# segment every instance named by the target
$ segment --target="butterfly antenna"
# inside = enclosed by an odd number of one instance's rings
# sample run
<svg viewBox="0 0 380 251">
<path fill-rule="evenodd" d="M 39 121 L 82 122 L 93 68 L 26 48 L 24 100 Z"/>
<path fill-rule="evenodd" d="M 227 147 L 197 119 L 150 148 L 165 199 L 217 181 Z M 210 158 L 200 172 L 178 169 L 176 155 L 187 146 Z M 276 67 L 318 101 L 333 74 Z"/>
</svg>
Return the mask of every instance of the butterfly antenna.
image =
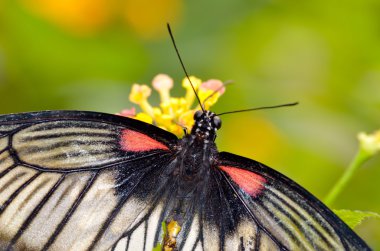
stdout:
<svg viewBox="0 0 380 251">
<path fill-rule="evenodd" d="M 248 109 L 238 110 L 226 112 L 220 113 L 215 115 L 220 116 L 222 115 L 236 113 L 252 111 L 257 110 L 269 109 L 276 108 L 285 107 L 294 106 L 298 104 L 298 102 L 293 102 L 295 103 L 288 103 L 279 105 L 271 106 L 266 106 L 254 108 Z"/>
<path fill-rule="evenodd" d="M 167 23 L 167 28 L 172 41 L 174 47 L 177 55 L 179 59 L 180 63 L 189 82 L 192 88 L 200 106 L 203 112 L 205 112 L 205 110 L 196 91 L 193 84 L 192 83 L 185 67 L 181 57 L 178 49 L 176 45 L 174 37 L 171 30 L 170 25 L 171 24 Z"/>
</svg>

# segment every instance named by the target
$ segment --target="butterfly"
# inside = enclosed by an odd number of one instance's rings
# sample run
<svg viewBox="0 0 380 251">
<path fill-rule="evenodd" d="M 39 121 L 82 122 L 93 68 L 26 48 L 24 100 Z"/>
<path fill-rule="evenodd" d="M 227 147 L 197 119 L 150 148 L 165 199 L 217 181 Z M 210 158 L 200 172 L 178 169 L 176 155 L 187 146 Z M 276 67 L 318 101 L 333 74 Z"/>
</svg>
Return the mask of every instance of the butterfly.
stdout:
<svg viewBox="0 0 380 251">
<path fill-rule="evenodd" d="M 130 118 L 95 112 L 73 111 L 49 111 L 6 115 L 0 116 L 0 250 L 6 250 L 158 250 L 331 250 L 370 250 L 363 240 L 321 202 L 295 182 L 272 169 L 256 161 L 226 152 L 219 152 L 215 143 L 216 133 L 221 127 L 221 119 L 214 113 L 205 109 L 186 71 L 168 23 L 168 30 L 181 64 L 201 107 L 194 115 L 194 127 L 181 140 L 173 134 L 153 125 Z"/>
<path fill-rule="evenodd" d="M 151 250 L 161 243 L 164 250 L 370 250 L 363 240 L 321 202 L 296 183 L 278 172 L 256 161 L 226 152 L 218 152 L 215 141 L 217 130 L 221 128 L 221 119 L 211 111 L 197 111 L 194 115 L 195 123 L 190 133 L 179 139 L 173 134 L 147 123 L 124 117 L 95 112 L 71 111 L 47 111 L 0 116 L 0 250 Z M 162 222 L 178 224 L 177 231 L 166 230 L 162 227 Z"/>
</svg>

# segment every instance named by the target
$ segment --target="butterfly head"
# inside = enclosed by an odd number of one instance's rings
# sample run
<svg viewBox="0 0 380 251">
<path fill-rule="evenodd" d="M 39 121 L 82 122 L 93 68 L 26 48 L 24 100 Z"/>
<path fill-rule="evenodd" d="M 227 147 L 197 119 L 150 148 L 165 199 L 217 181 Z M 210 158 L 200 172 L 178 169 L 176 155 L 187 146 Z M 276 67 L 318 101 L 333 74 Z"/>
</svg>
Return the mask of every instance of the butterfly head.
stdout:
<svg viewBox="0 0 380 251">
<path fill-rule="evenodd" d="M 207 140 L 214 141 L 216 137 L 216 131 L 221 128 L 221 119 L 214 113 L 210 111 L 205 111 L 199 110 L 194 113 L 194 118 L 195 122 L 191 132 L 192 134 L 200 137 L 205 140 Z"/>
</svg>

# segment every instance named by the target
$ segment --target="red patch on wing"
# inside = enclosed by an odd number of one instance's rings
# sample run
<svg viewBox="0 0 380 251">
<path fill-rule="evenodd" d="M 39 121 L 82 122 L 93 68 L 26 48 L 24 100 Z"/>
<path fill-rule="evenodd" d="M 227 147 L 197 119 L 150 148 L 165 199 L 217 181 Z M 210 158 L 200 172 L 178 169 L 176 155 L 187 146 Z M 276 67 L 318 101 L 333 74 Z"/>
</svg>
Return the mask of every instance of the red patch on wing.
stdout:
<svg viewBox="0 0 380 251">
<path fill-rule="evenodd" d="M 127 129 L 124 129 L 122 132 L 121 139 L 120 143 L 122 150 L 127 151 L 138 152 L 154 150 L 160 149 L 163 150 L 169 150 L 169 148 L 163 144 L 152 138 L 142 133 L 135 131 Z"/>
<path fill-rule="evenodd" d="M 228 174 L 235 183 L 243 190 L 250 195 L 254 197 L 255 197 L 260 194 L 260 193 L 264 188 L 264 184 L 267 182 L 265 178 L 257 174 L 250 171 L 234 167 L 226 166 L 220 166 L 220 170 L 221 169 Z"/>
</svg>

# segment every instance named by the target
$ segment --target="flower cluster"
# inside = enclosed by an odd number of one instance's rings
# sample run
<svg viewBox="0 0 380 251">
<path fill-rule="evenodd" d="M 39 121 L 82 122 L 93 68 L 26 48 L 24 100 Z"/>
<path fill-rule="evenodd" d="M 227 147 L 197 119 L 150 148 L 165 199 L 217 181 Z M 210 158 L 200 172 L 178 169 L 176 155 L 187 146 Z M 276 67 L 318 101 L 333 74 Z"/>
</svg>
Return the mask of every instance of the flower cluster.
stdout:
<svg viewBox="0 0 380 251">
<path fill-rule="evenodd" d="M 190 81 L 193 85 L 202 104 L 204 109 L 208 109 L 217 102 L 218 98 L 224 93 L 225 89 L 224 84 L 219 80 L 213 79 L 203 82 L 199 79 L 193 76 L 189 76 L 190 80 L 186 78 L 182 80 L 182 85 L 185 89 L 186 93 L 184 97 L 170 97 L 170 91 L 173 86 L 173 79 L 165 74 L 160 74 L 155 76 L 152 82 L 152 86 L 160 94 L 160 103 L 159 107 L 154 107 L 149 103 L 148 99 L 151 94 L 151 89 L 148 85 L 133 84 L 131 92 L 129 97 L 130 101 L 140 106 L 142 112 L 136 114 L 135 108 L 123 110 L 119 115 L 130 117 L 149 123 L 153 124 L 163 129 L 171 132 L 179 136 L 183 135 L 183 128 L 191 129 L 193 125 L 193 118 L 194 112 L 201 109 L 199 104 L 194 107 L 194 102 L 196 98 L 195 94 L 191 86 Z"/>
</svg>

